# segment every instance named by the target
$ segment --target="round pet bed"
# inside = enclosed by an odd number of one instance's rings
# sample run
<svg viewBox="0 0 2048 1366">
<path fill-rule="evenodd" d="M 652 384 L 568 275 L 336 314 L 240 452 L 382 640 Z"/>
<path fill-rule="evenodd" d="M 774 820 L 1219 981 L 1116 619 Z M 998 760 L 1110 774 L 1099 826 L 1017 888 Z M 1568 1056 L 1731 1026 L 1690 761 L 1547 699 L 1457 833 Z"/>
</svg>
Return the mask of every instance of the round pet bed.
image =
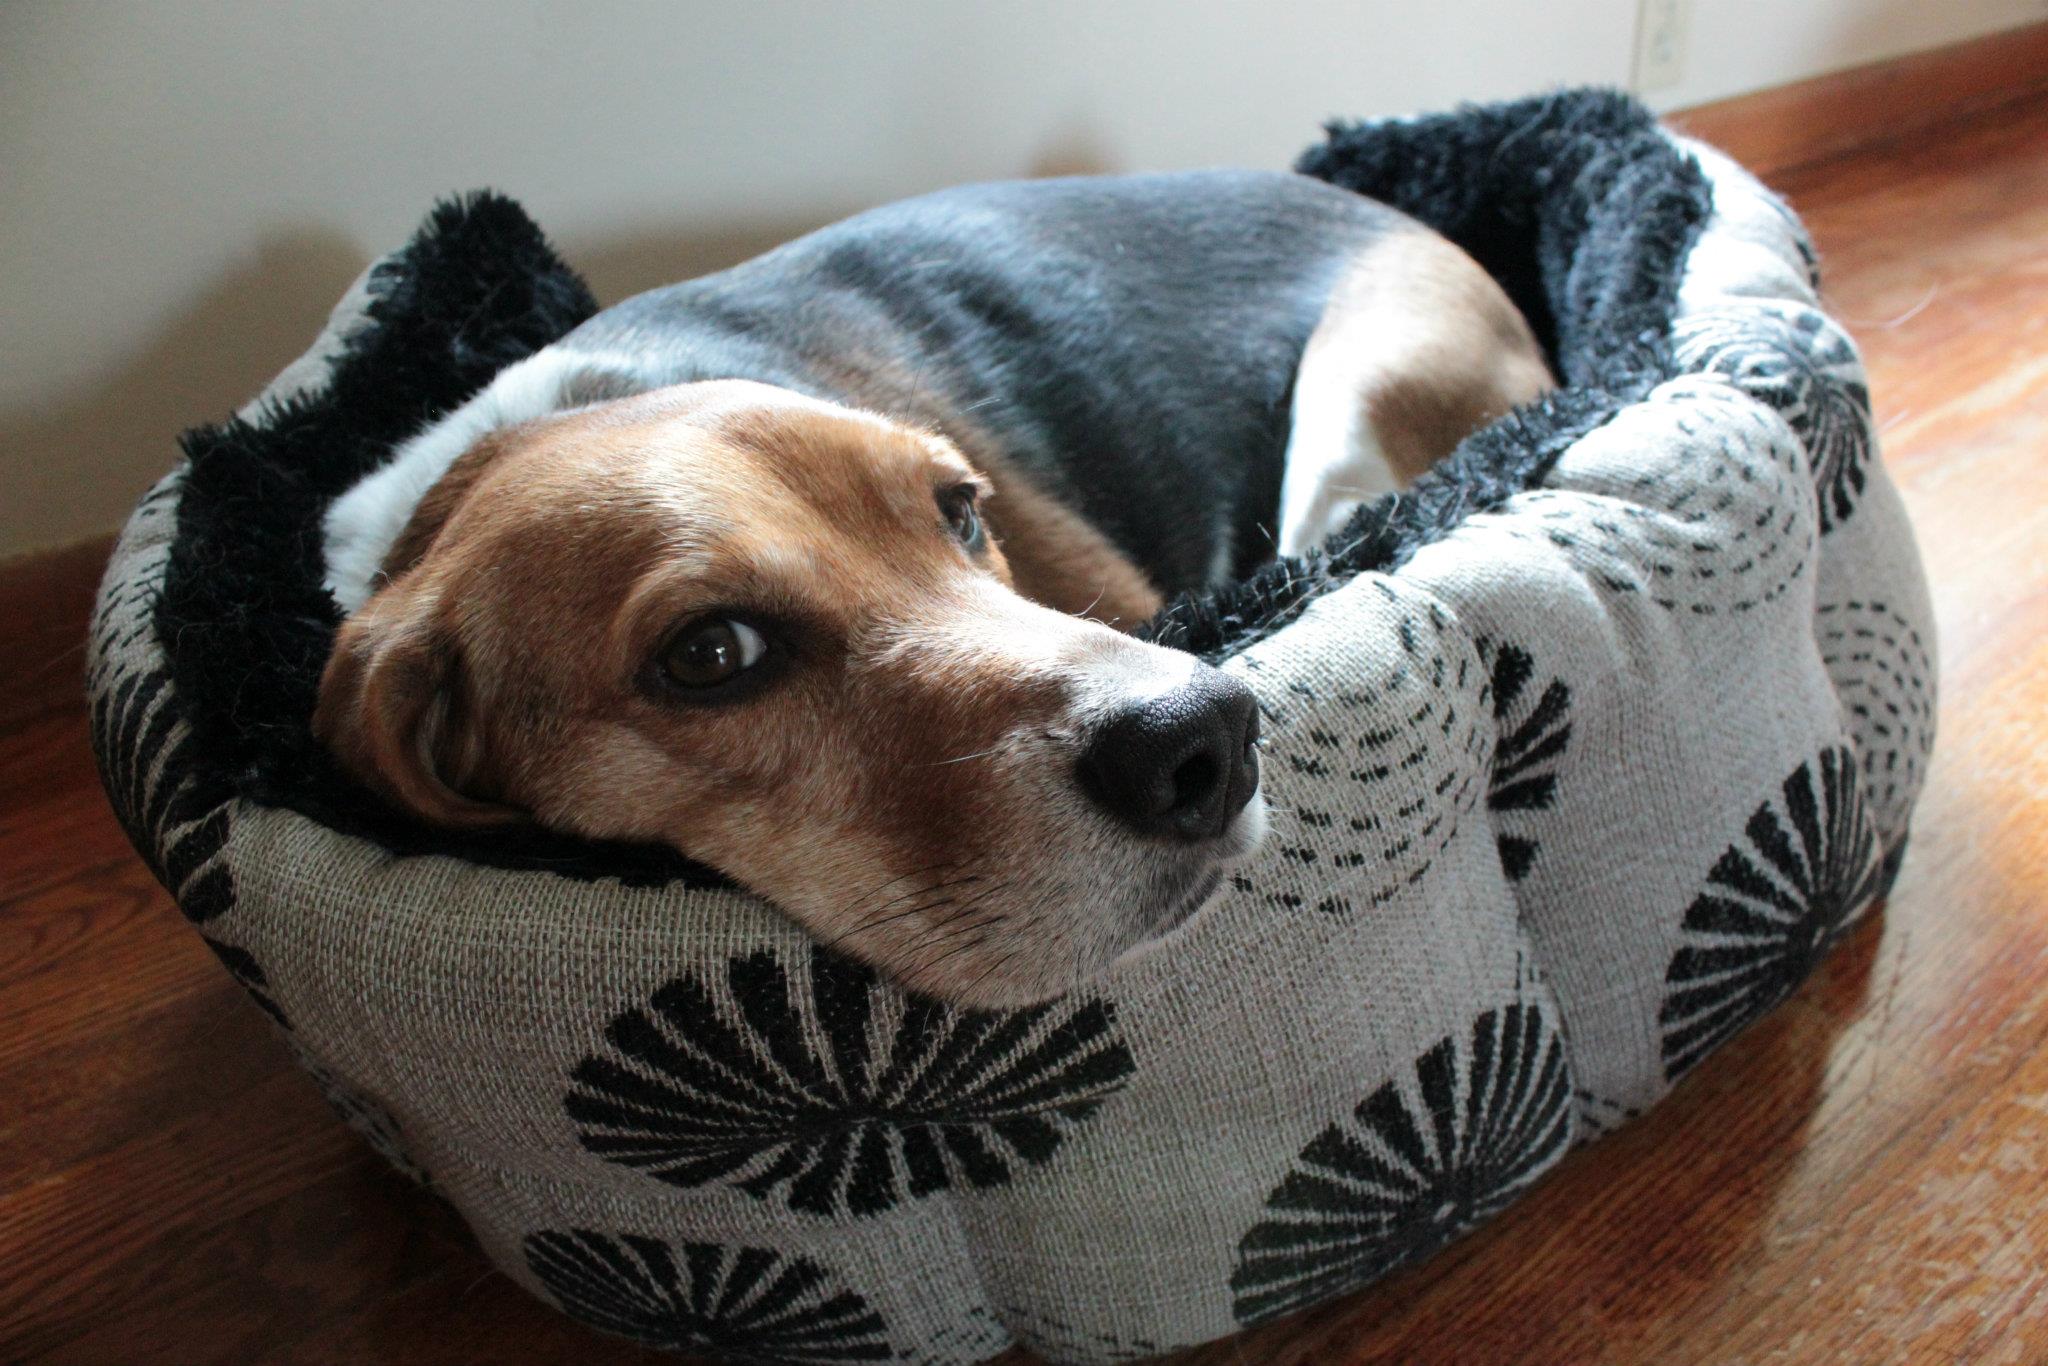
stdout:
<svg viewBox="0 0 2048 1366">
<path fill-rule="evenodd" d="M 111 801 L 145 860 L 352 1123 L 386 1155 L 454 1204 L 504 1271 L 574 1317 L 647 1343 L 750 1360 L 975 1362 L 1019 1339 L 1056 1361 L 1119 1361 L 1217 1337 L 1368 1283 L 1501 1210 L 1573 1146 L 1641 1112 L 1716 1046 L 1783 999 L 1890 882 L 1933 739 L 1930 610 L 1908 523 L 1879 463 L 1856 348 L 1818 307 L 1812 248 L 1789 210 L 1723 156 L 1673 138 L 1625 96 L 1594 91 L 1332 129 L 1298 169 L 1392 202 L 1464 244 L 1528 312 L 1565 387 L 1476 435 L 1409 494 L 1365 508 L 1320 551 L 1166 612 L 1147 629 L 1243 678 L 1265 709 L 1272 836 L 1207 914 L 1169 946 L 1052 1005 L 975 1015 L 904 995 L 707 870 L 661 850 L 418 829 L 350 785 L 310 738 L 307 721 L 339 613 L 322 587 L 321 512 L 411 432 L 592 312 L 593 300 L 512 202 L 483 194 L 447 204 L 349 292 L 314 349 L 233 420 L 186 437 L 187 460 L 143 500 L 111 561 L 91 639 L 94 735 Z"/>
</svg>

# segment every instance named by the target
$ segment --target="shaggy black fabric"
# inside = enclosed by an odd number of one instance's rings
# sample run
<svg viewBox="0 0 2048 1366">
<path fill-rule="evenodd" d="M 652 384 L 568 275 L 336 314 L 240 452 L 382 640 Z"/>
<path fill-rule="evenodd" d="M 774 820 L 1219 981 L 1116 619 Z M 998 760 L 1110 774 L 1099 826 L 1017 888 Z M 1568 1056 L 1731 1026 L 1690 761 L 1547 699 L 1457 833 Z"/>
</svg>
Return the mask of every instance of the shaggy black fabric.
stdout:
<svg viewBox="0 0 2048 1366">
<path fill-rule="evenodd" d="M 206 775 L 257 802 L 283 806 L 401 853 L 444 853 L 482 864 L 651 883 L 722 884 L 720 875 L 662 848 L 593 843 L 534 833 L 458 834 L 422 828 L 350 782 L 309 733 L 318 681 L 341 615 L 324 586 L 320 526 L 327 505 L 427 421 L 455 408 L 505 366 L 556 339 L 595 311 L 591 295 L 512 200 L 479 193 L 439 206 L 412 242 L 377 270 L 367 323 L 352 336 L 323 391 L 281 403 L 257 425 L 235 420 L 187 433 L 188 472 L 156 622 Z M 1673 372 L 1667 337 L 1681 264 L 1712 206 L 1705 176 L 1658 133 L 1652 115 L 1625 95 L 1593 89 L 1397 123 L 1331 126 L 1327 140 L 1301 157 L 1297 170 L 1390 202 L 1455 239 L 1497 276 L 1530 318 L 1567 387 L 1479 432 L 1409 491 L 1364 507 L 1320 551 L 1271 563 L 1222 592 L 1173 602 L 1146 630 L 1153 638 L 1215 660 L 1280 629 L 1319 593 L 1365 570 L 1391 568 L 1468 517 L 1542 481 L 1562 451 Z"/>
</svg>

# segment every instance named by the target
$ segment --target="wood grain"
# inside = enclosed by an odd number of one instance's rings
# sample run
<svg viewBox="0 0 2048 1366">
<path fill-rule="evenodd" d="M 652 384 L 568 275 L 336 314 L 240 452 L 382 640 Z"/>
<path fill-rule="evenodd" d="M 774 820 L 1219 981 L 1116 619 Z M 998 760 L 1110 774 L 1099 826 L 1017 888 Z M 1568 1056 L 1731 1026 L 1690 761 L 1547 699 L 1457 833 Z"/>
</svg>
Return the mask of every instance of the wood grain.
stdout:
<svg viewBox="0 0 2048 1366">
<path fill-rule="evenodd" d="M 84 664 L 83 632 L 79 624 L 85 620 L 113 543 L 111 535 L 92 538 L 58 550 L 15 557 L 0 563 L 0 668 L 0 731 L 17 730 L 39 716 L 77 704 Z"/>
<path fill-rule="evenodd" d="M 2048 104 L 1983 115 L 1909 142 L 1807 166 L 1779 181 L 1812 225 L 1829 267 L 1831 305 L 1865 345 L 1891 468 L 1916 516 L 1942 622 L 1942 732 L 1908 860 L 1884 920 L 1866 925 L 1795 999 L 1705 1065 L 1648 1117 L 1582 1152 L 1493 1225 L 1380 1287 L 1178 1359 L 1181 1366 L 1565 1363 L 2040 1363 L 2048 1358 L 2048 597 Z M 575 1328 L 487 1268 L 447 1209 L 390 1175 L 344 1130 L 132 857 L 96 791 L 76 701 L 28 707 L 0 728 L 0 1361 L 29 1363 L 581 1363 L 657 1359 Z"/>
</svg>

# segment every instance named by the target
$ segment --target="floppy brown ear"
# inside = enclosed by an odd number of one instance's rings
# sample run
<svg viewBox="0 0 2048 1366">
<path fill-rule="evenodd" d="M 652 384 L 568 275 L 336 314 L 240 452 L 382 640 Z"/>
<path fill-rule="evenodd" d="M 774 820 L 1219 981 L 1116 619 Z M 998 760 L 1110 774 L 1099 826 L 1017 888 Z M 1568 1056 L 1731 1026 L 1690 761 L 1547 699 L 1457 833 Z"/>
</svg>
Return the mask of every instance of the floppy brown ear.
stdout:
<svg viewBox="0 0 2048 1366">
<path fill-rule="evenodd" d="M 461 828 L 493 827 L 525 819 L 517 809 L 469 793 L 487 769 L 486 735 L 464 686 L 460 646 L 453 632 L 440 622 L 428 595 L 400 584 L 379 593 L 342 626 L 322 678 L 313 723 L 314 732 L 352 775 L 398 805 L 433 824 Z"/>
</svg>

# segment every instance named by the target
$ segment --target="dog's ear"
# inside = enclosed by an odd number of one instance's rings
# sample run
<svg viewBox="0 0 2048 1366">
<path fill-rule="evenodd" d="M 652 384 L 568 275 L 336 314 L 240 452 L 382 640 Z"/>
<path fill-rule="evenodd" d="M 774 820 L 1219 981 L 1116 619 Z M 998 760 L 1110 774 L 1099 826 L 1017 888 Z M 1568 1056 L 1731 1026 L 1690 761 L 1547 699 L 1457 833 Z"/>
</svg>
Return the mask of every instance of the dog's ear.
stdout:
<svg viewBox="0 0 2048 1366">
<path fill-rule="evenodd" d="M 387 587 L 342 625 L 322 678 L 313 723 L 314 732 L 352 775 L 404 809 L 436 825 L 473 829 L 509 824 L 527 819 L 519 810 L 474 794 L 489 768 L 486 730 L 466 683 L 459 639 L 437 610 L 432 593 L 402 582 Z"/>
</svg>

